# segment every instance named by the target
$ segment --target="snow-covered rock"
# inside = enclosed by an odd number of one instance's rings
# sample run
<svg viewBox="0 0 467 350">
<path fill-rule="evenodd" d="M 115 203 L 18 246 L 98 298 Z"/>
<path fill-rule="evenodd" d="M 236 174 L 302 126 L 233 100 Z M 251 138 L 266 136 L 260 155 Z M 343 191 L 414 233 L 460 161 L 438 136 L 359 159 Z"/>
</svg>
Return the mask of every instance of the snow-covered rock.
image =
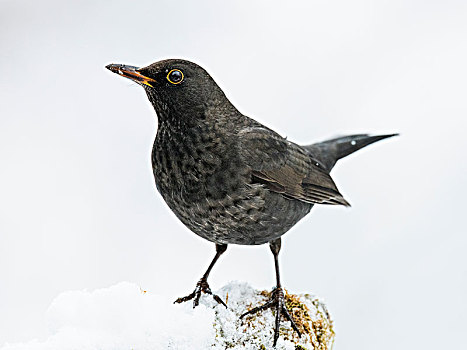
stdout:
<svg viewBox="0 0 467 350">
<path fill-rule="evenodd" d="M 193 310 L 191 302 L 174 305 L 172 300 L 148 291 L 143 291 L 137 285 L 126 282 L 92 292 L 82 291 L 73 291 L 60 294 L 53 302 L 47 312 L 46 318 L 50 335 L 43 341 L 36 340 L 20 344 L 5 344 L 1 350 L 142 350 L 172 349 L 184 350 L 265 349 L 272 348 L 274 317 L 272 310 L 266 310 L 256 315 L 247 316 L 242 320 L 238 317 L 247 310 L 264 303 L 268 298 L 268 293 L 264 291 L 256 291 L 246 283 L 234 282 L 229 283 L 216 293 L 227 302 L 228 309 L 218 304 L 209 296 L 202 296 L 200 305 Z M 303 334 L 300 339 L 292 331 L 288 322 L 283 319 L 277 349 L 314 349 L 325 350 L 330 349 L 334 336 L 331 320 L 325 306 L 316 298 L 309 295 L 287 295 L 287 305 Z"/>
</svg>

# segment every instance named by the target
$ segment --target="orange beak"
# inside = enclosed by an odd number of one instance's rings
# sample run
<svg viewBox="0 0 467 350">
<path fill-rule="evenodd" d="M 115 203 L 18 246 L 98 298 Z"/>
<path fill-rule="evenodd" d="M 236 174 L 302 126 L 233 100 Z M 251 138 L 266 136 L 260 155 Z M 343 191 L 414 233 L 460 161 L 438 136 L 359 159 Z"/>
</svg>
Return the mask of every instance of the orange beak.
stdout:
<svg viewBox="0 0 467 350">
<path fill-rule="evenodd" d="M 113 72 L 122 76 L 130 79 L 136 82 L 136 83 L 143 84 L 148 86 L 153 87 L 152 83 L 156 83 L 154 79 L 147 77 L 141 74 L 138 67 L 120 64 L 110 64 L 105 67 Z"/>
</svg>

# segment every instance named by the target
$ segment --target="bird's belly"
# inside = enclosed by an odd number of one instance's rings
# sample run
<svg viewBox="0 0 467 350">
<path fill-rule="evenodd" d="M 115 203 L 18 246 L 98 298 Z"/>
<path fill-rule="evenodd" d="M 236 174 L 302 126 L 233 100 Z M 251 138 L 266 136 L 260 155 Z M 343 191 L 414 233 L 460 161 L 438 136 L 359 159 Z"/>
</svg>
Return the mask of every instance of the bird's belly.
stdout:
<svg viewBox="0 0 467 350">
<path fill-rule="evenodd" d="M 294 200 L 288 199 L 279 194 L 273 193 L 259 184 L 248 184 L 226 194 L 220 198 L 214 198 L 203 190 L 199 190 L 202 194 L 193 200 L 192 196 L 185 196 L 191 190 L 171 191 L 164 191 L 157 187 L 170 208 L 176 215 L 191 231 L 208 240 L 218 244 L 230 244 L 251 245 L 264 244 L 281 236 L 286 232 L 308 213 L 312 205 Z"/>
</svg>

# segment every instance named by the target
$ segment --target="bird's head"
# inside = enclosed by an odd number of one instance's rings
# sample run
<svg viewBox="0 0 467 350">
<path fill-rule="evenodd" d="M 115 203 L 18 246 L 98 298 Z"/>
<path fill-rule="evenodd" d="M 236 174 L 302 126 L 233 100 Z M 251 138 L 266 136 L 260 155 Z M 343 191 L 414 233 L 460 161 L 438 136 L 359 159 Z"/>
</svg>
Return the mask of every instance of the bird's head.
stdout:
<svg viewBox="0 0 467 350">
<path fill-rule="evenodd" d="M 149 99 L 153 105 L 159 117 L 163 119 L 168 119 L 205 118 L 206 110 L 213 107 L 231 105 L 220 88 L 206 71 L 198 65 L 190 61 L 178 59 L 169 59 L 154 63 L 142 68 L 127 65 L 117 64 L 110 64 L 105 67 L 115 73 L 130 79 L 144 87 Z"/>
</svg>

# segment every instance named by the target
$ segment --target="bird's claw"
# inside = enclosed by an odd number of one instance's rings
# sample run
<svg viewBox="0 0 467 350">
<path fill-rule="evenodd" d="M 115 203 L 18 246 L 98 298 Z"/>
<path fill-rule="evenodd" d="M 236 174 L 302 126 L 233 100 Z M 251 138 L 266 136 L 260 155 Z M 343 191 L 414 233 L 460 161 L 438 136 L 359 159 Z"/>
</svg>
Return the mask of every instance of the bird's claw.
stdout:
<svg viewBox="0 0 467 350">
<path fill-rule="evenodd" d="M 212 295 L 215 301 L 221 304 L 227 308 L 227 306 L 221 298 L 217 295 L 212 293 L 210 287 L 205 278 L 201 278 L 198 282 L 195 289 L 192 293 L 187 296 L 179 298 L 173 302 L 176 303 L 180 303 L 188 301 L 192 299 L 193 299 L 193 308 L 194 308 L 199 305 L 199 301 L 202 293 Z"/>
<path fill-rule="evenodd" d="M 295 322 L 288 311 L 286 307 L 285 299 L 283 290 L 279 287 L 274 289 L 271 294 L 271 298 L 264 304 L 260 306 L 254 308 L 246 312 L 239 317 L 243 318 L 244 316 L 254 314 L 260 311 L 263 311 L 269 308 L 275 308 L 276 313 L 274 335 L 274 341 L 273 346 L 276 346 L 279 335 L 280 318 L 281 314 L 285 316 L 288 321 L 290 322 L 293 329 L 297 333 L 300 338 L 301 334 Z"/>
</svg>

